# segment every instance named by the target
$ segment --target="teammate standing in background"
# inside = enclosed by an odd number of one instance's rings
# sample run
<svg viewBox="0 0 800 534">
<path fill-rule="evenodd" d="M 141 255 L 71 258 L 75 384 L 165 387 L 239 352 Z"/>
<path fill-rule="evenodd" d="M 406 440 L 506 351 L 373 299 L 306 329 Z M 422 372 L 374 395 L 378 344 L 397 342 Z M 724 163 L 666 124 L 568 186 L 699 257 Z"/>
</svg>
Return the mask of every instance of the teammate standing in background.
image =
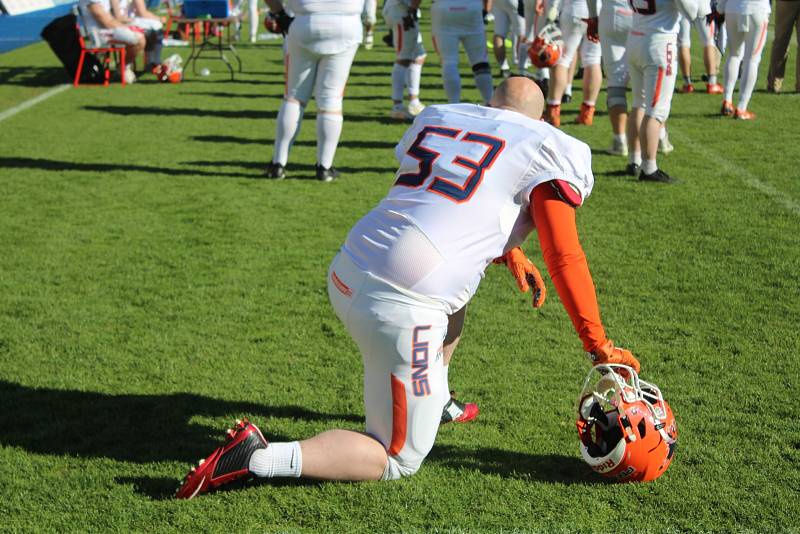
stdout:
<svg viewBox="0 0 800 534">
<path fill-rule="evenodd" d="M 492 96 L 493 84 L 487 49 L 483 13 L 490 4 L 489 0 L 437 0 L 431 4 L 431 17 L 433 44 L 441 59 L 443 84 L 449 103 L 461 102 L 461 80 L 459 70 L 459 44 L 464 46 L 473 74 L 475 83 L 485 104 Z"/>
<path fill-rule="evenodd" d="M 393 44 L 396 54 L 391 77 L 393 106 L 390 113 L 391 118 L 402 120 L 412 119 L 424 109 L 419 99 L 421 75 L 422 68 L 426 58 L 426 52 L 422 43 L 422 37 L 418 21 L 419 6 L 422 0 L 386 0 L 382 12 L 384 18 L 391 32 Z M 408 93 L 408 105 L 404 106 L 403 99 L 406 88 Z"/>
<path fill-rule="evenodd" d="M 546 22 L 544 15 L 545 8 L 545 4 L 544 0 L 523 0 L 524 22 L 525 22 L 524 33 L 524 38 L 519 53 L 521 57 L 521 61 L 527 61 L 529 48 L 544 26 Z M 534 78 L 544 94 L 547 95 L 549 91 L 550 68 L 537 68 L 533 75 Z M 521 63 L 519 74 L 525 75 L 525 63 Z"/>
<path fill-rule="evenodd" d="M 558 18 L 564 44 L 561 56 L 555 66 L 551 70 L 551 78 L 547 103 L 547 121 L 556 126 L 560 126 L 560 116 L 562 97 L 567 86 L 571 81 L 567 75 L 577 54 L 579 53 L 583 70 L 583 100 L 576 124 L 592 125 L 598 95 L 602 85 L 601 48 L 598 42 L 586 39 L 587 23 L 584 21 L 590 17 L 586 0 L 562 0 L 550 0 L 547 12 L 547 22 L 552 23 Z"/>
<path fill-rule="evenodd" d="M 719 59 L 714 40 L 716 21 L 711 15 L 711 0 L 700 0 L 699 4 L 698 17 L 691 21 L 681 16 L 678 38 L 679 56 L 679 64 L 683 78 L 682 93 L 694 93 L 694 86 L 691 76 L 691 28 L 694 27 L 700 37 L 703 48 L 703 58 L 707 79 L 706 94 L 722 94 L 723 90 L 721 85 L 717 81 L 717 74 Z"/>
<path fill-rule="evenodd" d="M 492 0 L 492 13 L 494 17 L 494 25 L 493 48 L 495 58 L 500 68 L 500 76 L 505 79 L 511 74 L 511 68 L 507 58 L 505 41 L 507 37 L 511 38 L 513 51 L 512 55 L 515 66 L 519 69 L 524 56 L 519 54 L 520 47 L 524 36 L 524 19 L 519 14 L 519 7 L 521 0 Z"/>
<path fill-rule="evenodd" d="M 639 180 L 667 183 L 674 181 L 668 174 L 658 168 L 656 159 L 662 127 L 669 115 L 677 71 L 676 51 L 679 17 L 683 15 L 692 20 L 697 16 L 698 7 L 697 0 L 630 0 L 634 14 L 626 48 L 629 64 L 633 102 L 631 118 L 638 127 L 640 145 L 644 154 L 635 152 L 629 153 L 630 161 L 627 169 L 630 174 L 638 174 Z"/>
<path fill-rule="evenodd" d="M 313 93 L 317 107 L 317 151 L 316 178 L 328 183 L 340 175 L 332 165 L 343 125 L 342 107 L 343 95 L 352 62 L 362 38 L 361 16 L 364 0 L 323 1 L 319 0 L 291 0 L 287 3 L 295 17 L 287 15 L 282 0 L 266 0 L 271 12 L 275 15 L 282 30 L 287 33 L 285 58 L 286 85 L 284 98 L 278 114 L 273 157 L 266 170 L 266 177 L 274 179 L 284 179 L 290 149 L 300 129 L 305 107 Z"/>
<path fill-rule="evenodd" d="M 607 79 L 607 105 L 613 138 L 608 152 L 613 155 L 628 156 L 630 143 L 630 151 L 639 151 L 638 134 L 632 121 L 628 125 L 627 89 L 629 80 L 628 64 L 626 53 L 627 38 L 631 27 L 633 14 L 627 0 L 604 0 L 598 11 L 599 0 L 587 0 L 589 16 L 587 23 L 587 39 L 594 42 L 600 41 L 602 53 L 602 63 Z"/>
<path fill-rule="evenodd" d="M 487 267 L 498 257 L 509 267 L 522 289 L 532 285 L 534 307 L 543 304 L 545 287 L 538 272 L 518 247 L 535 228 L 553 282 L 592 363 L 621 363 L 639 369 L 639 363 L 629 351 L 616 347 L 606 336 L 600 317 L 593 282 L 577 233 L 575 212 L 593 190 L 590 147 L 539 120 L 545 101 L 534 81 L 514 76 L 499 85 L 489 107 L 466 104 L 430 106 L 415 120 L 394 151 L 401 166 L 389 194 L 352 228 L 328 272 L 328 290 L 333 308 L 358 346 L 363 360 L 366 433 L 334 429 L 300 442 L 268 443 L 254 424 L 242 422 L 229 432 L 229 441 L 190 472 L 176 496 L 186 499 L 243 477 L 305 477 L 328 480 L 392 480 L 415 474 L 434 444 L 443 408 L 449 397 L 447 358 L 452 353 L 453 323 L 475 293 Z"/>
<path fill-rule="evenodd" d="M 767 38 L 767 31 L 771 9 L 769 0 L 720 0 L 719 10 L 725 23 L 729 42 L 729 52 L 725 65 L 725 79 L 724 94 L 721 113 L 726 116 L 733 115 L 736 119 L 749 120 L 755 119 L 756 115 L 747 110 L 748 105 L 757 80 L 758 68 Z M 733 92 L 743 59 L 738 105 L 733 109 Z"/>
<path fill-rule="evenodd" d="M 365 0 L 362 14 L 363 34 L 364 32 L 362 44 L 366 50 L 371 50 L 374 45 L 374 27 L 377 21 L 377 0 Z"/>
</svg>

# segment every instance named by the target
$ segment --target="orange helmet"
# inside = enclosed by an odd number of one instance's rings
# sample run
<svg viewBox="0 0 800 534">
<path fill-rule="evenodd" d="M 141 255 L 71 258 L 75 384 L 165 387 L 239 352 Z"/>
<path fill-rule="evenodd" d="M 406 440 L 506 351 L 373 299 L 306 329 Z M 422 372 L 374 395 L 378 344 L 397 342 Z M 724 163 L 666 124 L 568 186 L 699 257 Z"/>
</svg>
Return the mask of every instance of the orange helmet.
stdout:
<svg viewBox="0 0 800 534">
<path fill-rule="evenodd" d="M 673 459 L 677 441 L 677 432 L 675 420 L 669 405 L 664 400 L 658 387 L 639 379 L 637 373 L 630 367 L 616 364 L 596 365 L 588 375 L 579 399 L 577 425 L 582 456 L 592 469 L 605 477 L 621 482 L 654 480 L 664 473 Z"/>
<path fill-rule="evenodd" d="M 532 63 L 539 68 L 553 67 L 561 56 L 561 48 L 563 43 L 561 33 L 558 27 L 554 24 L 547 24 L 542 29 L 534 40 L 528 51 L 528 55 Z"/>
</svg>

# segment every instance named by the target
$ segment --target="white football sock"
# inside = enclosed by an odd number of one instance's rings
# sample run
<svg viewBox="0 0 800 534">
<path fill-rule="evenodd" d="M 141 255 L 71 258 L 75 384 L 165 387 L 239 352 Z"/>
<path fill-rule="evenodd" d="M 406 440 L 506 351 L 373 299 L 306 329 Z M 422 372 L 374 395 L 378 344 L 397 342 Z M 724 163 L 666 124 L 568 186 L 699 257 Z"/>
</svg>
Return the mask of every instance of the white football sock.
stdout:
<svg viewBox="0 0 800 534">
<path fill-rule="evenodd" d="M 715 74 L 711 75 L 708 75 L 708 82 L 706 82 L 710 85 L 715 85 L 717 82 L 717 75 Z"/>
<path fill-rule="evenodd" d="M 737 108 L 741 110 L 746 110 L 750 100 L 757 80 L 758 68 L 760 61 L 760 56 L 753 58 L 745 63 L 740 80 L 739 101 Z"/>
<path fill-rule="evenodd" d="M 278 114 L 277 120 L 275 144 L 273 158 L 273 162 L 278 163 L 285 166 L 288 160 L 289 151 L 300 129 L 303 113 L 303 108 L 297 101 L 288 101 L 284 99 Z"/>
<path fill-rule="evenodd" d="M 572 84 L 568 84 L 565 89 L 564 94 L 567 95 L 572 96 Z"/>
<path fill-rule="evenodd" d="M 615 142 L 616 143 L 623 144 L 623 145 L 627 144 L 627 138 L 626 134 L 622 133 L 624 134 L 613 134 L 613 138 Z"/>
<path fill-rule="evenodd" d="M 300 445 L 298 441 L 283 443 L 271 443 L 264 449 L 256 450 L 251 456 L 249 463 L 249 470 L 258 477 L 291 477 L 300 478 L 302 470 L 302 454 Z"/>
<path fill-rule="evenodd" d="M 547 105 L 552 107 L 553 106 L 560 106 L 561 102 L 560 100 L 554 99 L 548 99 L 547 101 Z"/>
<path fill-rule="evenodd" d="M 726 61 L 725 66 L 724 100 L 728 101 L 732 101 L 733 94 L 736 82 L 738 77 L 740 64 L 741 64 L 741 57 L 729 56 Z"/>
<path fill-rule="evenodd" d="M 256 42 L 257 38 L 259 22 L 259 18 L 258 3 L 256 0 L 249 0 L 249 23 L 250 41 L 254 43 Z"/>
<path fill-rule="evenodd" d="M 629 155 L 629 163 L 633 163 L 633 164 L 641 166 L 642 162 L 642 158 L 641 151 L 631 151 Z"/>
<path fill-rule="evenodd" d="M 492 96 L 493 92 L 493 82 L 491 72 L 482 72 L 480 73 L 475 73 L 474 76 L 475 83 L 483 99 L 483 103 L 488 103 Z"/>
<path fill-rule="evenodd" d="M 442 66 L 442 78 L 443 84 L 447 97 L 449 103 L 456 103 L 460 102 L 460 96 L 461 86 L 460 75 L 458 69 L 458 64 L 447 64 Z"/>
<path fill-rule="evenodd" d="M 667 131 L 665 126 L 662 126 L 659 130 L 659 140 L 664 140 L 667 136 Z"/>
<path fill-rule="evenodd" d="M 418 96 L 420 92 L 421 75 L 422 65 L 418 63 L 413 63 L 408 67 L 407 74 L 407 83 L 409 99 L 413 102 L 414 100 L 418 101 Z"/>
<path fill-rule="evenodd" d="M 584 100 L 584 102 L 583 103 L 588 106 L 594 107 L 596 105 L 596 101 L 592 100 Z"/>
<path fill-rule="evenodd" d="M 407 75 L 409 68 L 394 62 L 391 78 L 392 88 L 391 93 L 393 102 L 402 102 L 405 88 Z"/>
<path fill-rule="evenodd" d="M 342 129 L 343 121 L 343 116 L 339 114 L 317 112 L 317 163 L 328 170 L 332 166 L 334 157 Z"/>
<path fill-rule="evenodd" d="M 644 160 L 641 166 L 641 169 L 644 174 L 651 174 L 655 172 L 658 168 L 655 160 Z"/>
</svg>

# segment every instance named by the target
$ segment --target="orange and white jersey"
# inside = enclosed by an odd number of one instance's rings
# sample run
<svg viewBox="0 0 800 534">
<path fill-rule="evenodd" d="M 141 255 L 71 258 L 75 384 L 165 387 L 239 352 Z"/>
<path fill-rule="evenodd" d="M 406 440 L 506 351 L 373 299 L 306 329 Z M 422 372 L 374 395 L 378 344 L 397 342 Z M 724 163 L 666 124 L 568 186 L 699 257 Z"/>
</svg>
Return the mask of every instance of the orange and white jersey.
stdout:
<svg viewBox="0 0 800 534">
<path fill-rule="evenodd" d="M 718 6 L 720 13 L 732 13 L 748 15 L 754 14 L 771 13 L 771 6 L 769 0 L 720 0 Z"/>
<path fill-rule="evenodd" d="M 324 14 L 350 15 L 355 14 L 360 15 L 364 9 L 364 0 L 288 0 L 287 6 L 295 15 Z"/>
<path fill-rule="evenodd" d="M 695 19 L 697 11 L 697 0 L 628 0 L 634 15 L 630 32 L 640 35 L 647 35 L 660 33 L 671 34 L 677 34 L 679 30 L 679 18 L 681 14 L 688 14 L 690 19 Z M 680 4 L 688 4 L 693 8 L 688 10 L 681 9 Z"/>
<path fill-rule="evenodd" d="M 591 169 L 591 152 L 586 144 L 541 121 L 531 119 L 516 112 L 468 104 L 431 105 L 418 116 L 395 149 L 400 166 L 394 185 L 381 203 L 357 223 L 348 236 L 343 249 L 359 268 L 398 287 L 443 304 L 448 313 L 453 313 L 465 305 L 475 292 L 489 263 L 523 241 L 534 228 L 529 212 L 530 194 L 536 185 L 557 179 L 568 182 L 583 200 L 591 193 L 594 181 Z"/>
</svg>

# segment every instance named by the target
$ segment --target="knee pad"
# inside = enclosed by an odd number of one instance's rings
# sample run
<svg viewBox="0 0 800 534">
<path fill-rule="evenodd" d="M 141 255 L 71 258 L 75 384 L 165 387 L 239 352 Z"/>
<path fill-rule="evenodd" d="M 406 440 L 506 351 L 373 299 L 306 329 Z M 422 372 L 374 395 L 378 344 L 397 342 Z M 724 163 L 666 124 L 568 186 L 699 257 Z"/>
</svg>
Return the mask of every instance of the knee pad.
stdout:
<svg viewBox="0 0 800 534">
<path fill-rule="evenodd" d="M 488 62 L 482 62 L 476 64 L 472 66 L 472 70 L 474 74 L 491 73 L 490 66 Z"/>
<path fill-rule="evenodd" d="M 608 109 L 615 107 L 623 107 L 627 112 L 627 89 L 624 87 L 607 87 L 607 105 Z"/>
<path fill-rule="evenodd" d="M 393 457 L 388 457 L 387 465 L 381 479 L 385 481 L 392 480 L 397 480 L 404 477 L 409 477 L 415 474 L 421 465 L 422 461 L 421 459 L 416 462 L 400 462 Z"/>
</svg>

